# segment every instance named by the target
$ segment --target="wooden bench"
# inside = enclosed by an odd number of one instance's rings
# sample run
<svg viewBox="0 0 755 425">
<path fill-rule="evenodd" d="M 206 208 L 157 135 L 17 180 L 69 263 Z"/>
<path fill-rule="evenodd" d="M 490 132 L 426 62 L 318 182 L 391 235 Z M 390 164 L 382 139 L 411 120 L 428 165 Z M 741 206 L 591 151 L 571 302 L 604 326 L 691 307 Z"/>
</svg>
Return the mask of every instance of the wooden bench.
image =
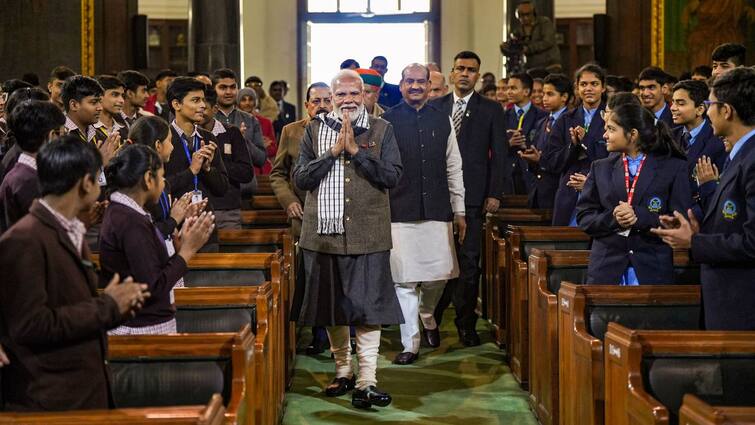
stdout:
<svg viewBox="0 0 755 425">
<path fill-rule="evenodd" d="M 503 270 L 506 266 L 504 263 L 505 247 L 502 243 L 503 233 L 508 225 L 529 225 L 533 226 L 544 225 L 549 225 L 551 220 L 551 210 L 532 210 L 524 208 L 502 208 L 494 214 L 487 214 L 484 226 L 484 236 L 482 242 L 482 286 L 479 300 L 481 315 L 490 322 L 493 335 L 496 341 L 501 345 L 505 342 L 505 329 L 506 315 L 503 306 L 502 296 L 503 280 L 506 276 Z"/>
<path fill-rule="evenodd" d="M 755 406 L 755 332 L 631 330 L 616 323 L 610 323 L 605 338 L 605 423 L 613 425 L 661 425 L 677 423 L 677 418 L 685 394 L 692 394 L 715 406 Z"/>
<path fill-rule="evenodd" d="M 500 204 L 500 208 L 508 209 L 509 208 L 528 208 L 528 195 L 504 195 L 502 200 Z"/>
<path fill-rule="evenodd" d="M 529 374 L 528 333 L 528 258 L 533 249 L 564 250 L 589 249 L 590 237 L 578 228 L 568 227 L 514 226 L 509 225 L 504 232 L 505 260 L 505 266 L 506 278 L 501 287 L 505 294 L 497 300 L 497 304 L 506 299 L 506 306 L 500 309 L 507 313 L 506 338 L 506 346 L 512 372 L 516 380 L 526 387 Z"/>
<path fill-rule="evenodd" d="M 255 336 L 248 324 L 238 333 L 212 333 L 128 336 L 110 336 L 108 343 L 108 361 L 113 377 L 111 387 L 117 408 L 131 408 L 178 405 L 196 405 L 198 400 L 206 399 L 216 392 L 222 394 L 226 407 L 225 416 L 228 422 L 244 424 L 257 423 L 252 419 L 266 413 L 264 379 L 257 375 L 253 363 L 257 361 L 255 353 Z"/>
<path fill-rule="evenodd" d="M 296 324 L 290 321 L 290 311 L 293 301 L 293 297 L 296 285 L 295 278 L 296 250 L 291 237 L 287 229 L 277 228 L 265 229 L 220 230 L 218 234 L 220 243 L 220 251 L 227 253 L 268 253 L 282 250 L 284 258 L 283 264 L 285 271 L 284 275 L 288 278 L 282 284 L 281 302 L 283 307 L 282 318 L 285 330 L 286 370 L 287 374 L 286 379 L 287 386 L 293 377 L 296 354 Z"/>
<path fill-rule="evenodd" d="M 241 223 L 244 228 L 279 228 L 289 226 L 288 217 L 285 211 L 281 210 L 241 210 Z"/>
<path fill-rule="evenodd" d="M 257 194 L 252 197 L 251 203 L 251 207 L 255 210 L 279 210 L 283 211 L 284 209 L 280 204 L 277 199 L 274 195 L 269 195 Z"/>
<path fill-rule="evenodd" d="M 679 425 L 755 425 L 755 407 L 740 407 L 712 406 L 699 398 L 691 394 L 686 394 L 683 399 L 683 403 L 679 413 Z"/>
<path fill-rule="evenodd" d="M 143 408 L 130 408 L 106 410 L 88 410 L 42 413 L 0 413 L 0 425 L 22 424 L 27 425 L 87 425 L 92 424 L 127 425 L 220 425 L 225 423 L 225 410 L 221 394 L 214 394 L 207 405 Z"/>
<path fill-rule="evenodd" d="M 558 356 L 558 293 L 562 281 L 585 283 L 587 276 L 587 268 L 590 251 L 566 251 L 533 249 L 529 259 L 529 294 L 528 305 L 529 309 L 528 322 L 529 346 L 534 348 L 529 353 L 529 379 L 530 401 L 534 412 L 543 425 L 553 425 L 558 424 L 559 403 L 558 398 L 559 385 Z M 675 284 L 694 284 L 699 282 L 699 267 L 690 262 L 687 252 L 674 252 L 674 264 Z"/>
<path fill-rule="evenodd" d="M 260 379 L 270 382 L 266 400 L 274 401 L 276 407 L 268 409 L 276 415 L 282 410 L 287 375 L 286 360 L 288 350 L 285 344 L 285 330 L 290 324 L 284 323 L 283 306 L 281 299 L 283 283 L 288 281 L 288 269 L 284 267 L 284 258 L 281 250 L 274 253 L 241 253 L 237 254 L 221 253 L 197 253 L 190 262 L 189 269 L 184 280 L 187 287 L 192 288 L 196 287 L 220 290 L 235 286 L 244 287 L 255 293 L 256 334 L 255 347 L 256 355 L 255 368 L 259 371 Z M 93 255 L 93 262 L 99 263 L 99 255 Z"/>
<path fill-rule="evenodd" d="M 257 185 L 257 189 L 255 195 L 274 195 L 274 191 L 272 189 L 269 175 L 256 175 Z"/>
<path fill-rule="evenodd" d="M 633 329 L 678 330 L 699 330 L 701 316 L 700 287 L 696 285 L 656 285 L 634 286 L 598 285 L 579 285 L 569 282 L 562 282 L 559 292 L 558 327 L 559 365 L 559 399 L 561 424 L 604 425 L 603 339 L 609 322 L 615 322 Z"/>
</svg>

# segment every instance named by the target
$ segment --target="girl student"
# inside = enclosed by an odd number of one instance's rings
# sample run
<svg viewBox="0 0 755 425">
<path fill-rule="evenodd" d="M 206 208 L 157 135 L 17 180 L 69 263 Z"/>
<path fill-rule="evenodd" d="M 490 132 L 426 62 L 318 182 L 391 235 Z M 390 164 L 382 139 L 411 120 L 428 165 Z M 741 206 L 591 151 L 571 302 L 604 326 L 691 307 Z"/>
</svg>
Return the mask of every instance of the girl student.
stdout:
<svg viewBox="0 0 755 425">
<path fill-rule="evenodd" d="M 579 102 L 575 109 L 563 113 L 559 120 L 555 122 L 540 159 L 541 166 L 553 173 L 558 173 L 560 177 L 555 197 L 552 224 L 556 226 L 576 226 L 575 206 L 592 162 L 607 156 L 606 146 L 602 136 L 604 123 L 601 112 L 605 109 L 605 70 L 594 64 L 586 64 L 575 72 L 575 81 Z"/>
<path fill-rule="evenodd" d="M 164 188 L 164 170 L 160 158 L 154 149 L 141 145 L 130 145 L 120 151 L 105 169 L 110 195 L 110 205 L 105 212 L 100 237 L 101 281 L 108 282 L 115 273 L 147 284 L 152 296 L 135 316 L 110 333 L 115 335 L 176 333 L 176 328 L 173 289 L 175 283 L 185 275 L 189 261 L 208 239 L 214 227 L 214 216 L 206 211 L 197 217 L 185 218 L 179 237 L 175 240 L 177 253 L 169 254 L 164 237 L 153 223 L 151 216 L 146 210 L 147 205 L 158 202 Z"/>
<path fill-rule="evenodd" d="M 533 144 L 526 149 L 518 151 L 519 156 L 527 161 L 530 173 L 535 179 L 528 198 L 528 204 L 530 208 L 553 209 L 555 194 L 558 187 L 560 174 L 549 170 L 540 163 L 541 156 L 555 123 L 563 113 L 567 111 L 567 106 L 573 93 L 573 86 L 571 81 L 565 74 L 550 74 L 543 81 L 543 106 L 548 115 L 542 118 L 535 126 L 535 134 L 533 138 Z"/>
<path fill-rule="evenodd" d="M 692 201 L 685 155 L 664 123 L 656 124 L 653 114 L 636 103 L 616 106 L 607 117 L 604 136 L 610 156 L 593 162 L 577 206 L 577 220 L 580 228 L 590 235 L 593 240 L 588 269 L 587 284 L 613 284 L 628 285 L 673 283 L 673 252 L 659 237 L 652 234 L 649 229 L 660 226 L 660 216 L 670 214 L 675 211 L 686 212 Z"/>
</svg>

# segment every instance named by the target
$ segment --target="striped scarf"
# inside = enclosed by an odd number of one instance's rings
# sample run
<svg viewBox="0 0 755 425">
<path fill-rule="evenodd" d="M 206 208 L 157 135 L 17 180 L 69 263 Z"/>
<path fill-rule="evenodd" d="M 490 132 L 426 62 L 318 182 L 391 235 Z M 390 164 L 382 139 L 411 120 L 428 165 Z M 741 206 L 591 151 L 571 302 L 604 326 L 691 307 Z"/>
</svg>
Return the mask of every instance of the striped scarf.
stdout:
<svg viewBox="0 0 755 425">
<path fill-rule="evenodd" d="M 320 182 L 318 196 L 318 234 L 344 234 L 343 218 L 344 214 L 344 156 L 345 150 L 339 156 L 325 178 Z M 330 154 L 330 149 L 336 143 L 341 129 L 342 121 L 334 111 L 327 114 L 323 113 L 315 117 L 323 123 L 319 126 L 318 137 L 318 157 L 324 154 Z M 360 115 L 353 123 L 355 137 L 369 128 L 369 118 L 365 108 L 362 108 Z"/>
</svg>

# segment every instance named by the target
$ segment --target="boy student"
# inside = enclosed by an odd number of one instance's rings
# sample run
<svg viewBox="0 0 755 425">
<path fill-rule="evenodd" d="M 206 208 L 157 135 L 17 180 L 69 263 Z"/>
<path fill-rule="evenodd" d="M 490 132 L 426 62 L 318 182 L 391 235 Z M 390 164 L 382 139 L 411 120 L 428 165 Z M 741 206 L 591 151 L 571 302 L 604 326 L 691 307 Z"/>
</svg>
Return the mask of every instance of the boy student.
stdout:
<svg viewBox="0 0 755 425">
<path fill-rule="evenodd" d="M 722 140 L 714 135 L 712 125 L 705 119 L 706 109 L 704 103 L 710 93 L 707 85 L 704 81 L 685 80 L 676 84 L 673 88 L 673 101 L 670 107 L 674 124 L 678 126 L 673 133 L 674 137 L 685 152 L 687 157 L 692 194 L 695 199 L 699 196 L 698 185 L 703 183 L 698 181 L 695 169 L 699 162 L 715 165 L 718 170 L 722 169 L 726 155 L 725 146 Z"/>
<path fill-rule="evenodd" d="M 540 163 L 541 155 L 556 121 L 566 111 L 569 101 L 573 94 L 573 85 L 570 79 L 564 74 L 550 74 L 544 79 L 543 92 L 543 105 L 547 114 L 536 123 L 531 145 L 524 150 L 518 152 L 519 156 L 528 163 L 529 171 L 534 177 L 534 183 L 529 191 L 528 204 L 530 208 L 552 209 L 559 180 L 559 174 L 551 172 L 543 167 Z"/>
<path fill-rule="evenodd" d="M 10 362 L 2 368 L 5 408 L 9 411 L 50 411 L 112 408 L 108 371 L 106 331 L 115 327 L 138 311 L 150 295 L 146 286 L 115 275 L 101 294 L 97 293 L 97 276 L 91 262 L 89 249 L 84 242 L 84 224 L 76 218 L 91 209 L 100 195 L 100 187 L 97 182 L 102 163 L 99 153 L 93 145 L 81 142 L 76 135 L 67 135 L 43 146 L 37 157 L 41 197 L 31 205 L 30 212 L 0 238 L 0 324 L 0 340 Z"/>
<path fill-rule="evenodd" d="M 188 192 L 192 192 L 192 203 L 201 202 L 204 198 L 209 197 L 208 209 L 214 209 L 213 198 L 224 197 L 228 189 L 228 175 L 221 156 L 223 152 L 217 152 L 218 146 L 215 134 L 198 126 L 204 120 L 206 107 L 205 98 L 205 84 L 191 77 L 177 77 L 168 89 L 167 98 L 175 117 L 171 124 L 172 142 L 174 146 L 169 162 L 165 166 L 165 177 L 169 184 L 174 200 Z M 217 232 L 214 232 L 204 250 L 217 250 Z"/>
<path fill-rule="evenodd" d="M 577 96 L 580 102 L 576 108 L 570 111 L 565 111 L 555 122 L 541 155 L 540 165 L 551 172 L 561 174 L 554 201 L 554 207 L 552 224 L 556 226 L 577 226 L 575 208 L 579 194 L 584 186 L 591 163 L 608 155 L 603 137 L 604 120 L 601 113 L 605 110 L 606 72 L 598 65 L 588 64 L 576 71 Z"/>
<path fill-rule="evenodd" d="M 63 84 L 65 80 L 75 75 L 74 71 L 64 66 L 57 66 L 51 72 L 50 77 L 47 85 L 47 89 L 50 94 L 50 100 L 63 111 L 64 109 L 64 102 L 62 101 L 61 94 Z"/>
<path fill-rule="evenodd" d="M 16 107 L 8 120 L 9 128 L 13 132 L 16 144 L 22 151 L 17 164 L 4 178 L 0 187 L 0 233 L 5 231 L 27 214 L 32 203 L 39 195 L 36 160 L 35 158 L 39 149 L 52 138 L 58 136 L 65 122 L 65 116 L 53 103 L 45 101 L 34 100 L 23 103 Z"/>
<path fill-rule="evenodd" d="M 744 66 L 746 55 L 746 47 L 740 44 L 726 43 L 719 46 L 712 52 L 711 59 L 712 77 L 715 78 L 727 71 L 734 68 Z"/>
<path fill-rule="evenodd" d="M 527 194 L 534 184 L 533 177 L 528 171 L 527 162 L 513 152 L 527 149 L 532 143 L 531 133 L 537 122 L 548 114 L 535 106 L 531 100 L 533 85 L 533 79 L 527 73 L 513 74 L 508 81 L 507 93 L 508 101 L 513 104 L 512 108 L 504 111 L 506 132 L 508 140 L 508 147 L 511 152 L 504 166 L 504 175 L 509 177 L 504 180 L 510 182 L 509 187 L 504 188 L 504 194 Z"/>
<path fill-rule="evenodd" d="M 671 116 L 671 112 L 666 102 L 666 96 L 668 91 L 666 87 L 668 76 L 662 69 L 655 67 L 647 67 L 640 73 L 639 78 L 640 99 L 644 107 L 652 112 L 657 120 L 664 122 L 671 128 L 675 127 Z"/>
<path fill-rule="evenodd" d="M 254 175 L 250 155 L 243 137 L 239 129 L 235 126 L 224 124 L 214 118 L 217 112 L 217 97 L 216 90 L 209 85 L 205 89 L 205 104 L 204 117 L 200 124 L 203 129 L 211 132 L 217 138 L 217 146 L 228 175 L 228 189 L 224 196 L 214 196 L 209 193 L 214 209 L 217 229 L 241 229 L 241 200 L 240 185 L 251 182 Z"/>
<path fill-rule="evenodd" d="M 721 175 L 721 179 L 709 203 L 702 221 L 697 221 L 691 213 L 688 221 L 683 215 L 684 211 L 675 211 L 673 215 L 661 219 L 665 229 L 653 229 L 661 238 L 674 249 L 691 249 L 691 259 L 701 264 L 701 288 L 706 330 L 755 330 L 755 294 L 752 283 L 752 277 L 755 272 L 755 172 L 755 106 L 752 101 L 755 96 L 755 69 L 739 67 L 719 75 L 713 82 L 709 97 L 707 114 L 716 136 L 721 137 L 725 142 L 728 154 Z"/>
<path fill-rule="evenodd" d="M 214 118 L 225 124 L 229 124 L 239 127 L 247 143 L 247 147 L 250 153 L 253 165 L 260 168 L 265 162 L 267 158 L 266 150 L 259 121 L 252 115 L 237 108 L 237 98 L 240 98 L 236 73 L 232 70 L 225 68 L 215 70 L 212 77 L 213 85 L 217 94 L 217 112 Z"/>
<path fill-rule="evenodd" d="M 64 84 L 61 93 L 66 113 L 66 121 L 65 125 L 70 134 L 74 134 L 83 142 L 96 144 L 99 149 L 105 164 L 112 158 L 120 143 L 120 134 L 112 133 L 103 140 L 96 138 L 97 131 L 94 125 L 98 122 L 103 109 L 102 98 L 104 91 L 98 82 L 92 78 L 80 75 L 69 78 Z M 104 179 L 101 184 L 105 184 Z"/>
<path fill-rule="evenodd" d="M 28 100 L 34 100 L 49 101 L 50 99 L 47 93 L 38 88 L 30 88 L 32 89 L 17 90 L 8 98 L 5 111 L 6 117 L 10 117 L 16 106 Z M 18 144 L 13 141 L 12 135 L 8 135 L 7 143 L 12 145 L 3 157 L 0 163 L 0 180 L 15 166 L 19 156 L 22 152 Z"/>
<path fill-rule="evenodd" d="M 144 107 L 148 97 L 147 87 L 149 84 L 149 79 L 140 72 L 132 70 L 126 70 L 118 73 L 117 78 L 121 80 L 125 86 L 125 95 L 123 109 L 121 115 L 127 126 L 130 126 L 134 121 L 140 117 L 149 114 L 140 110 Z"/>
<path fill-rule="evenodd" d="M 107 139 L 110 134 L 119 133 L 122 142 L 128 140 L 128 129 L 125 122 L 120 115 L 123 109 L 125 92 L 125 86 L 123 82 L 116 77 L 109 75 L 102 75 L 95 78 L 102 87 L 104 91 L 102 98 L 102 111 L 99 117 L 99 121 L 93 125 L 98 132 L 95 137 L 99 140 Z"/>
</svg>

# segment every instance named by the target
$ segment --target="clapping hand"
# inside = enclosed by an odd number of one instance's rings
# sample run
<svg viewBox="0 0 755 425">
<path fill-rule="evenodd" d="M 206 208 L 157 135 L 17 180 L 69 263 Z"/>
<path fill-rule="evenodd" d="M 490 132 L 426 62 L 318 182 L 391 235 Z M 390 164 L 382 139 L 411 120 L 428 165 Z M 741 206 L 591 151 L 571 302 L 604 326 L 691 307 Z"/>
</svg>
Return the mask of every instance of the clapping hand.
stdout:
<svg viewBox="0 0 755 425">
<path fill-rule="evenodd" d="M 571 138 L 571 143 L 576 146 L 576 145 L 580 144 L 585 135 L 585 131 L 584 127 L 578 126 L 580 127 L 573 127 L 569 129 L 569 131 Z"/>
<path fill-rule="evenodd" d="M 536 147 L 532 146 L 524 150 L 518 152 L 519 156 L 524 159 L 528 162 L 532 164 L 539 164 L 542 153 Z"/>
<path fill-rule="evenodd" d="M 613 215 L 616 220 L 621 227 L 626 229 L 629 228 L 637 222 L 637 217 L 632 206 L 628 202 L 620 201 L 618 206 L 613 210 Z"/>
<path fill-rule="evenodd" d="M 700 231 L 699 223 L 693 213 L 692 209 L 688 209 L 688 214 L 689 220 L 676 210 L 673 216 L 664 216 L 660 217 L 662 226 L 651 230 L 651 232 L 657 235 L 668 245 L 674 249 L 685 249 L 690 248 L 692 237 Z"/>
<path fill-rule="evenodd" d="M 697 164 L 695 168 L 698 185 L 702 185 L 705 183 L 712 181 L 717 181 L 719 178 L 719 171 L 716 165 L 712 162 L 710 158 L 706 156 L 703 156 L 698 159 Z"/>
<path fill-rule="evenodd" d="M 121 281 L 119 276 L 116 272 L 104 291 L 105 294 L 110 296 L 115 301 L 122 316 L 127 317 L 133 317 L 138 310 L 142 307 L 146 300 L 151 294 L 147 291 L 148 287 L 146 284 L 134 283 L 131 277 Z"/>
<path fill-rule="evenodd" d="M 570 176 L 569 180 L 566 185 L 578 191 L 582 191 L 584 187 L 587 177 L 586 175 L 579 173 L 575 173 Z"/>
</svg>

